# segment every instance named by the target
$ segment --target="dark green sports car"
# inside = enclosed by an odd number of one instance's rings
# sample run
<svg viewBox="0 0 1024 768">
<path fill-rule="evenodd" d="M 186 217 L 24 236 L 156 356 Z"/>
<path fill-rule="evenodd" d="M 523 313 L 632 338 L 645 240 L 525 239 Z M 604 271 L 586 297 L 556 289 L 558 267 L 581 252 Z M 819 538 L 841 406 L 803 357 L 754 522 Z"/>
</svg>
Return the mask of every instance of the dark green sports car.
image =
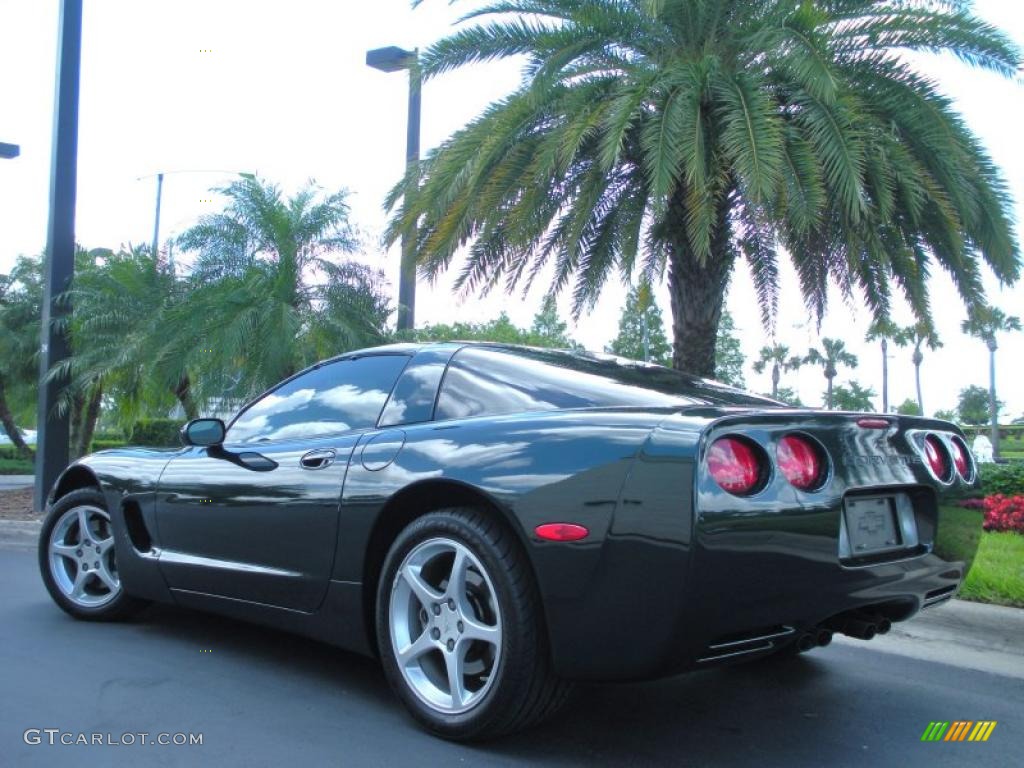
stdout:
<svg viewBox="0 0 1024 768">
<path fill-rule="evenodd" d="M 560 706 L 572 681 L 652 678 L 716 664 L 805 651 L 828 644 L 834 631 L 866 640 L 923 609 L 954 597 L 967 571 L 980 533 L 980 514 L 952 503 L 975 488 L 976 467 L 958 428 L 925 418 L 798 409 L 670 370 L 601 356 L 481 344 L 394 345 L 349 353 L 296 374 L 243 408 L 227 426 L 215 418 L 188 423 L 180 450 L 120 449 L 89 455 L 67 468 L 52 490 L 39 550 L 42 575 L 57 605 L 79 619 L 121 618 L 149 601 L 173 603 L 285 628 L 358 652 L 378 655 L 397 696 L 426 728 L 451 739 L 479 738 L 525 727 Z"/>
</svg>

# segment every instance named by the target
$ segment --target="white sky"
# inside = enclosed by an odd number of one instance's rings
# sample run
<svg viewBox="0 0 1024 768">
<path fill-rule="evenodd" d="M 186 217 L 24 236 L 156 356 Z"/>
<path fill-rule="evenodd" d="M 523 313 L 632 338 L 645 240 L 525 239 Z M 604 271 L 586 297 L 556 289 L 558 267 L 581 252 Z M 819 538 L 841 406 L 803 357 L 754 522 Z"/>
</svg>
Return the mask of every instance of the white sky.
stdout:
<svg viewBox="0 0 1024 768">
<path fill-rule="evenodd" d="M 77 225 L 77 240 L 88 248 L 151 241 L 155 179 L 138 179 L 158 171 L 252 170 L 292 191 L 311 177 L 327 188 L 346 187 L 352 191 L 353 218 L 366 235 L 365 261 L 384 267 L 397 293 L 397 248 L 386 254 L 376 245 L 385 222 L 381 199 L 403 170 L 407 87 L 404 73 L 385 74 L 364 66 L 365 50 L 381 46 L 424 47 L 450 31 L 452 20 L 470 4 L 428 0 L 414 12 L 408 0 L 85 0 Z M 0 272 L 9 268 L 19 253 L 40 253 L 45 243 L 58 0 L 0 0 L 0 140 L 21 145 L 21 157 L 0 162 Z M 1024 118 L 1024 87 L 947 59 L 928 57 L 921 64 L 955 100 L 1002 170 L 1015 196 L 1017 221 L 1024 219 L 1024 154 L 1018 150 Z M 932 280 L 933 307 L 944 348 L 926 354 L 923 370 L 925 409 L 953 408 L 959 389 L 969 384 L 987 385 L 987 350 L 958 331 L 964 312 L 948 279 L 938 274 Z M 517 63 L 470 67 L 427 83 L 423 96 L 423 149 L 432 147 L 519 83 Z M 419 285 L 416 323 L 487 320 L 504 308 L 519 325 L 528 325 L 548 287 L 540 282 L 526 299 L 500 294 L 454 301 L 449 290 L 454 273 L 434 286 Z M 180 232 L 202 214 L 219 208 L 206 190 L 230 177 L 217 172 L 172 174 L 165 177 L 161 240 Z M 839 381 L 853 377 L 880 392 L 880 350 L 862 341 L 869 319 L 866 309 L 834 302 L 821 334 L 843 337 L 862 362 L 856 373 L 842 372 Z M 749 276 L 742 269 L 735 275 L 729 299 L 748 359 L 747 386 L 760 392 L 770 389 L 769 375 L 755 376 L 748 366 L 765 341 Z M 1024 333 L 1001 337 L 997 387 L 1011 417 L 1024 413 Z M 626 288 L 610 283 L 594 312 L 569 327 L 588 348 L 601 349 L 614 336 Z M 791 272 L 786 269 L 779 323 L 779 341 L 802 353 L 817 339 Z M 1024 45 L 1024 4 L 1002 0 L 980 0 L 976 11 Z M 896 349 L 891 360 L 890 400 L 894 405 L 914 395 L 910 351 Z M 809 368 L 783 379 L 783 386 L 796 386 L 807 403 L 817 404 L 825 380 Z M 1024 315 L 1024 286 L 1003 290 L 990 278 L 991 300 L 1008 312 Z M 667 293 L 658 296 L 668 320 Z M 569 297 L 559 302 L 567 316 Z"/>
</svg>

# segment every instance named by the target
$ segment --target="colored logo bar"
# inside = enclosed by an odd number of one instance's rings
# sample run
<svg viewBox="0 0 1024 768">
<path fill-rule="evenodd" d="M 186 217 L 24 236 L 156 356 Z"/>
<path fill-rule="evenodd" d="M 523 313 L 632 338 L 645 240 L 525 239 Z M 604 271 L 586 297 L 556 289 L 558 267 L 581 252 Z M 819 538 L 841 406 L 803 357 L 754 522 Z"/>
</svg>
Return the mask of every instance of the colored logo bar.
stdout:
<svg viewBox="0 0 1024 768">
<path fill-rule="evenodd" d="M 988 740 L 997 724 L 997 721 L 934 721 L 929 723 L 922 736 L 920 741 L 952 741 L 961 742 L 965 741 L 980 742 Z"/>
</svg>

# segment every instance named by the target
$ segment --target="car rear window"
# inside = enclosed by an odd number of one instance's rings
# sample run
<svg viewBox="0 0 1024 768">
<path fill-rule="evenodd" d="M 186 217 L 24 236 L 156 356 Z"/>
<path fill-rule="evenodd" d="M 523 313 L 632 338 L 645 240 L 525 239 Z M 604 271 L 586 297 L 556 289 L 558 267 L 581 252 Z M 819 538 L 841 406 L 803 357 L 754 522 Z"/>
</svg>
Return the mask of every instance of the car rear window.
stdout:
<svg viewBox="0 0 1024 768">
<path fill-rule="evenodd" d="M 592 407 L 722 405 L 778 405 L 772 401 L 661 367 L 629 362 L 621 359 L 547 350 L 509 350 L 465 347 L 454 356 L 443 381 L 435 413 L 435 420 L 536 411 Z"/>
</svg>

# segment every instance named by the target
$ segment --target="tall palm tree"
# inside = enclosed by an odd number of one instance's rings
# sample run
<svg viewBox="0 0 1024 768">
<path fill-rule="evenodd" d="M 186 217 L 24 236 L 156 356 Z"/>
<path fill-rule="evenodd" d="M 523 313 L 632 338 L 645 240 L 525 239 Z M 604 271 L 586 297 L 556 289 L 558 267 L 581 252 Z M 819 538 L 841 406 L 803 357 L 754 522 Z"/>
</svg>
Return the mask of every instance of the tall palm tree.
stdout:
<svg viewBox="0 0 1024 768">
<path fill-rule="evenodd" d="M 866 336 L 866 341 L 879 341 L 882 355 L 882 413 L 889 413 L 888 375 L 888 347 L 890 341 L 894 341 L 899 332 L 899 328 L 887 317 L 881 317 L 874 320 L 870 326 Z"/>
<path fill-rule="evenodd" d="M 178 247 L 198 254 L 185 298 L 170 315 L 179 355 L 203 349 L 204 390 L 241 397 L 257 393 L 312 361 L 381 340 L 389 311 L 381 273 L 357 263 L 336 258 L 354 251 L 360 242 L 350 222 L 346 191 L 324 194 L 311 183 L 286 200 L 278 187 L 253 176 L 214 190 L 228 198 L 223 212 L 206 216 L 177 239 Z"/>
<path fill-rule="evenodd" d="M 921 366 L 923 362 L 923 346 L 927 346 L 931 351 L 943 346 L 929 321 L 920 321 L 912 325 L 898 330 L 893 338 L 900 347 L 910 346 L 913 348 L 912 361 L 915 368 L 915 381 L 917 400 L 921 415 L 925 414 L 922 391 L 921 378 Z"/>
<path fill-rule="evenodd" d="M 998 401 L 996 395 L 995 366 L 995 357 L 998 347 L 996 334 L 1022 330 L 1020 317 L 1005 314 L 1000 308 L 987 306 L 976 309 L 962 324 L 963 331 L 985 342 L 990 352 L 989 371 L 990 376 L 989 397 L 989 408 L 991 439 L 994 455 L 998 456 L 1000 439 L 998 424 Z"/>
<path fill-rule="evenodd" d="M 468 247 L 457 285 L 465 291 L 525 287 L 552 266 L 554 292 L 572 285 L 576 315 L 593 305 L 604 283 L 617 272 L 627 279 L 638 266 L 654 279 L 666 270 L 673 314 L 674 366 L 710 378 L 715 370 L 715 340 L 728 278 L 738 258 L 748 261 L 765 321 L 773 317 L 777 301 L 780 252 L 790 255 L 811 315 L 824 314 L 830 280 L 847 293 L 859 291 L 875 316 L 887 314 L 894 285 L 921 319 L 928 315 L 927 273 L 937 266 L 948 273 L 969 305 L 981 301 L 980 260 L 1006 282 L 1018 279 L 1021 259 L 1009 221 L 1006 185 L 984 149 L 933 82 L 916 70 L 905 51 L 948 52 L 973 65 L 1013 77 L 1021 64 L 1021 53 L 1004 34 L 971 15 L 968 3 L 932 0 L 496 0 L 464 16 L 471 24 L 434 44 L 419 57 L 420 74 L 427 79 L 474 62 L 525 56 L 523 85 L 445 141 L 395 187 L 385 204 L 394 211 L 386 238 L 415 237 L 422 272 L 432 279 Z"/>
<path fill-rule="evenodd" d="M 812 347 L 804 359 L 805 364 L 820 365 L 827 381 L 826 406 L 830 411 L 833 407 L 833 389 L 834 379 L 838 374 L 838 367 L 843 366 L 854 368 L 858 365 L 858 358 L 847 350 L 845 344 L 842 340 L 827 338 L 822 338 L 822 351 Z"/>
<path fill-rule="evenodd" d="M 753 363 L 754 372 L 762 374 L 771 363 L 772 391 L 772 398 L 777 399 L 782 371 L 796 370 L 803 365 L 803 360 L 797 356 L 791 356 L 789 347 L 785 345 L 775 344 L 769 346 L 765 346 L 760 350 L 759 359 Z"/>
</svg>

